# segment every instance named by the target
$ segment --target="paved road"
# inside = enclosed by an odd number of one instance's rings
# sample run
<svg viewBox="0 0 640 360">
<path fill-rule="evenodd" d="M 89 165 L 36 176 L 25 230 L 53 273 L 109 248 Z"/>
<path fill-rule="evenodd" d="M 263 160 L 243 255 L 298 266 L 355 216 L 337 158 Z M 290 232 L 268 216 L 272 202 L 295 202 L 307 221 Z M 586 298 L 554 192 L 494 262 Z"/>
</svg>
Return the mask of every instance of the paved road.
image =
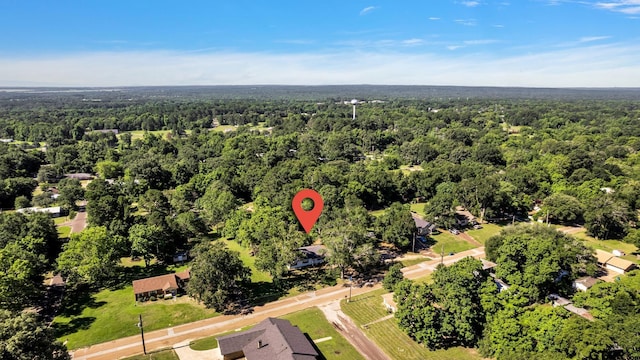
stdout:
<svg viewBox="0 0 640 360">
<path fill-rule="evenodd" d="M 175 344 L 190 339 L 196 339 L 234 330 L 243 327 L 253 325 L 269 317 L 277 317 L 315 306 L 323 306 L 342 299 L 348 295 L 349 287 L 335 286 L 304 294 L 255 307 L 253 313 L 248 315 L 224 315 L 174 327 L 145 333 L 146 346 L 148 351 L 171 347 Z M 72 353 L 74 360 L 111 360 L 142 353 L 140 336 L 136 335 L 76 350 Z M 430 274 L 441 261 L 438 259 L 411 266 L 403 269 L 405 276 L 410 279 L 419 278 Z M 482 247 L 445 257 L 443 263 L 448 265 L 468 256 L 479 258 L 484 257 L 484 248 Z M 369 292 L 381 288 L 380 284 L 372 287 L 352 288 L 353 296 Z"/>
<path fill-rule="evenodd" d="M 75 218 L 70 222 L 71 228 L 71 233 L 78 233 L 85 229 L 86 228 L 87 222 L 87 215 L 86 211 L 81 211 L 83 212 L 78 212 Z"/>
</svg>

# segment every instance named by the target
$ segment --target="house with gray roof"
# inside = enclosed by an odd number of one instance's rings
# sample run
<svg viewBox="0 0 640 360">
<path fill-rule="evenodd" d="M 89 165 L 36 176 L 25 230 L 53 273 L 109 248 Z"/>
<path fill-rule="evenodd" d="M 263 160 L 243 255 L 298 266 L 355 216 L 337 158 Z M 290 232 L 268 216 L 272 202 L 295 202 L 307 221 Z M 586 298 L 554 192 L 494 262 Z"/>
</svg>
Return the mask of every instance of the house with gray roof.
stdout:
<svg viewBox="0 0 640 360">
<path fill-rule="evenodd" d="M 248 360 L 261 360 L 265 359 L 276 360 L 315 360 L 320 356 L 309 339 L 301 332 L 297 326 L 293 326 L 288 320 L 273 318 L 267 318 L 252 328 L 248 330 L 229 335 L 223 336 L 217 338 L 220 352 L 224 360 L 232 360 L 244 358 Z"/>
</svg>

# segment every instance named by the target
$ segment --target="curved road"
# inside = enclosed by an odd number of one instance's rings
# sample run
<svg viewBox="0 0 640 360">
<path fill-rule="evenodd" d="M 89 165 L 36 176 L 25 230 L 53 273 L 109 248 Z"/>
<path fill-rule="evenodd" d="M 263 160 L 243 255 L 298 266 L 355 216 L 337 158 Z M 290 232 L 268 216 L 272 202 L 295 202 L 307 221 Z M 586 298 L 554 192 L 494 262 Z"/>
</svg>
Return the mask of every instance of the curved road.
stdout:
<svg viewBox="0 0 640 360">
<path fill-rule="evenodd" d="M 299 295 L 256 307 L 253 313 L 248 315 L 224 315 L 174 327 L 145 333 L 147 352 L 171 347 L 178 342 L 210 336 L 256 324 L 268 317 L 276 317 L 315 306 L 324 306 L 344 298 L 349 294 L 349 287 L 335 286 Z M 74 360 L 111 360 L 143 353 L 140 336 L 136 335 L 107 342 L 76 350 L 72 354 Z M 439 258 L 402 269 L 406 278 L 413 279 L 422 277 L 432 273 L 440 262 Z M 484 257 L 484 246 L 453 255 L 445 258 L 443 264 L 448 265 L 468 256 L 479 258 Z M 353 296 L 379 289 L 381 284 L 372 287 L 352 288 Z"/>
</svg>

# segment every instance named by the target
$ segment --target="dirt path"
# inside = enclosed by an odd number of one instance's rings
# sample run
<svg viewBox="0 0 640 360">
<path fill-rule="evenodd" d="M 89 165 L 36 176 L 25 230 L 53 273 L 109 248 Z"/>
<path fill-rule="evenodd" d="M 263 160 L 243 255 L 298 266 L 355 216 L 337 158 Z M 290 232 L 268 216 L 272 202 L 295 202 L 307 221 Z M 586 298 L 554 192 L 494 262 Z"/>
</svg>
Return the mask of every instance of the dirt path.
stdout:
<svg viewBox="0 0 640 360">
<path fill-rule="evenodd" d="M 470 235 L 464 232 L 461 232 L 458 236 L 468 242 L 474 245 L 475 246 L 482 246 L 482 244 L 477 241 Z"/>
<path fill-rule="evenodd" d="M 333 324 L 337 331 L 341 333 L 366 359 L 373 360 L 391 360 L 373 341 L 369 340 L 359 327 L 355 325 L 351 319 L 340 310 L 340 301 L 335 301 L 320 307 L 328 321 Z"/>
<path fill-rule="evenodd" d="M 557 230 L 566 234 L 573 234 L 578 233 L 585 230 L 585 228 L 580 226 L 574 226 L 576 227 L 570 226 L 565 226 L 567 227 L 562 227 L 557 229 Z"/>
<path fill-rule="evenodd" d="M 269 317 L 277 317 L 315 306 L 323 306 L 345 298 L 349 293 L 349 288 L 340 285 L 306 293 L 253 308 L 254 312 L 248 315 L 223 315 L 166 329 L 145 332 L 145 340 L 147 351 L 151 351 L 166 348 L 171 348 L 174 344 L 191 339 L 196 339 L 234 330 L 247 326 L 253 325 Z M 142 350 L 140 335 L 136 335 L 107 342 L 76 350 L 72 354 L 74 360 L 111 360 L 141 354 Z M 402 269 L 405 275 L 409 279 L 419 278 L 430 274 L 440 262 L 439 259 L 422 263 Z M 479 258 L 484 257 L 484 248 L 477 248 L 446 257 L 442 262 L 448 265 L 468 256 Z M 353 296 L 362 294 L 382 288 L 380 284 L 372 287 L 352 288 Z M 365 347 L 365 342 L 360 344 Z"/>
</svg>

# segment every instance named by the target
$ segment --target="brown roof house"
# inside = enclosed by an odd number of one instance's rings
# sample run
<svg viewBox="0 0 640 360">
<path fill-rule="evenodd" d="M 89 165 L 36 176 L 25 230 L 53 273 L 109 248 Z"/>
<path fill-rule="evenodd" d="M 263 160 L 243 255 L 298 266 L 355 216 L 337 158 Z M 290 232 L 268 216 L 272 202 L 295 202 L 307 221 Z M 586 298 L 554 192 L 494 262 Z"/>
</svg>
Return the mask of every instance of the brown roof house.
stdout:
<svg viewBox="0 0 640 360">
<path fill-rule="evenodd" d="M 232 360 L 244 358 L 248 360 L 313 360 L 317 359 L 319 355 L 310 341 L 299 329 L 297 326 L 292 326 L 288 320 L 272 318 L 267 318 L 252 328 L 248 330 L 229 335 L 223 336 L 217 338 L 218 343 L 221 354 L 225 360 Z"/>
<path fill-rule="evenodd" d="M 613 254 L 602 250 L 596 249 L 596 256 L 598 264 L 608 270 L 623 274 L 627 272 L 632 270 L 637 267 L 634 263 L 628 260 L 617 257 Z"/>
<path fill-rule="evenodd" d="M 190 270 L 186 270 L 180 273 L 169 274 L 148 278 L 133 281 L 133 289 L 136 301 L 144 301 L 153 296 L 157 298 L 169 298 L 177 295 L 178 291 L 184 290 L 186 284 L 190 278 Z"/>
</svg>

